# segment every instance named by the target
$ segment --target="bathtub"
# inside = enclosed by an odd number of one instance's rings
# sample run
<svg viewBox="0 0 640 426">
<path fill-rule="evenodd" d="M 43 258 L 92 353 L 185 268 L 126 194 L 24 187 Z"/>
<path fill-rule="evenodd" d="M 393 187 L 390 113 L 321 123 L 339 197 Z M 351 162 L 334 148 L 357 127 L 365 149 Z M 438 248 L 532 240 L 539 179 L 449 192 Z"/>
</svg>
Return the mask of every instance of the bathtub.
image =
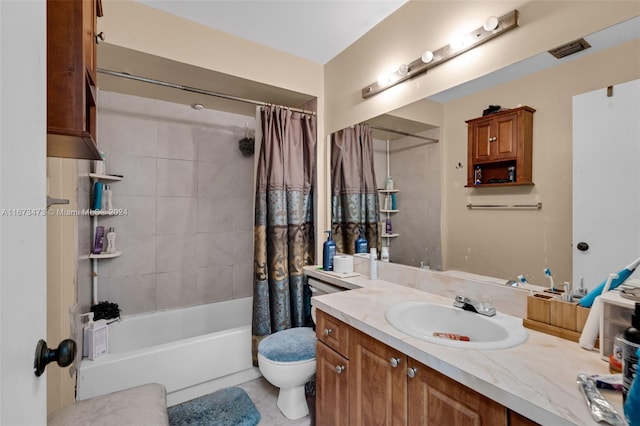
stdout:
<svg viewBox="0 0 640 426">
<path fill-rule="evenodd" d="M 251 324 L 252 298 L 248 297 L 205 305 L 141 314 L 125 316 L 119 321 L 108 325 L 109 353 L 95 360 L 82 359 L 77 374 L 77 401 L 147 383 L 162 383 L 167 389 L 167 402 L 169 406 L 177 404 L 228 386 L 234 386 L 261 376 L 259 369 L 252 366 L 251 341 Z"/>
</svg>

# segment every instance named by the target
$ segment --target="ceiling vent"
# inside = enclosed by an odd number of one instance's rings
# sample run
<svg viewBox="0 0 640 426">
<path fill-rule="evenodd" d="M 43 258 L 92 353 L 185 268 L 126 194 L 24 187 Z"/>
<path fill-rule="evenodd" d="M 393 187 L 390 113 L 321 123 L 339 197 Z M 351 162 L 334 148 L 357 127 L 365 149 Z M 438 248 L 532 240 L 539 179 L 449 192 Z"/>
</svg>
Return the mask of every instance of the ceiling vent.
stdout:
<svg viewBox="0 0 640 426">
<path fill-rule="evenodd" d="M 552 55 L 558 59 L 565 57 L 584 50 L 592 46 L 586 41 L 582 38 L 578 39 L 548 51 Z"/>
</svg>

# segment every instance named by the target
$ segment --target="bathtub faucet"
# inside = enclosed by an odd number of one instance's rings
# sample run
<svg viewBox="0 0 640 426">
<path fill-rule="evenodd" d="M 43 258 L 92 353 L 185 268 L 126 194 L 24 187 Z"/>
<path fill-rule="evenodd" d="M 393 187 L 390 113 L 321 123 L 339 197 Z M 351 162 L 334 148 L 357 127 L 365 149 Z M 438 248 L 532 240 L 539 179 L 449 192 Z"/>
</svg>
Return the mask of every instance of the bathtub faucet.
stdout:
<svg viewBox="0 0 640 426">
<path fill-rule="evenodd" d="M 460 295 L 456 295 L 455 300 L 452 306 L 456 307 L 473 312 L 487 316 L 493 316 L 497 313 L 495 309 L 490 303 L 482 303 L 472 298 L 465 296 Z"/>
</svg>

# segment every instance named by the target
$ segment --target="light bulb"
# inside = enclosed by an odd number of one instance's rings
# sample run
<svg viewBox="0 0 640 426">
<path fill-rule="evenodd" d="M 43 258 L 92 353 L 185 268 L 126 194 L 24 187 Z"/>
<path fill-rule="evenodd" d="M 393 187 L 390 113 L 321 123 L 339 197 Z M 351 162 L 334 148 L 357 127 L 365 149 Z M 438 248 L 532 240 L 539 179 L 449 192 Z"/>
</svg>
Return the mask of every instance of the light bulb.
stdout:
<svg viewBox="0 0 640 426">
<path fill-rule="evenodd" d="M 384 72 L 378 76 L 378 83 L 380 86 L 384 86 L 388 84 L 390 81 L 390 77 L 388 73 Z"/>
<path fill-rule="evenodd" d="M 402 76 L 404 76 L 408 74 L 409 68 L 407 64 L 402 64 L 398 67 L 397 72 Z"/>
<path fill-rule="evenodd" d="M 428 50 L 422 54 L 421 59 L 423 63 L 429 63 L 433 60 L 434 56 L 433 52 Z"/>
<path fill-rule="evenodd" d="M 497 17 L 493 16 L 489 16 L 485 21 L 483 27 L 486 31 L 491 31 L 495 30 L 498 26 L 499 25 L 499 21 Z"/>
<path fill-rule="evenodd" d="M 456 51 L 462 48 L 464 43 L 464 36 L 460 35 L 456 35 L 450 39 L 449 46 L 450 46 L 452 50 Z"/>
</svg>

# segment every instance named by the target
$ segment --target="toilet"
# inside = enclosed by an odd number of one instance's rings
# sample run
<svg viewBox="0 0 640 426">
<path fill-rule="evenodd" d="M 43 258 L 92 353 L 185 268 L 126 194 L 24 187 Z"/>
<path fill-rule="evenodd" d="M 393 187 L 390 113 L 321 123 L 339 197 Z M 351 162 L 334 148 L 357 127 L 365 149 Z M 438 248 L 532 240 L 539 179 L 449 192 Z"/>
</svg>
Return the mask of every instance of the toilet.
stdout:
<svg viewBox="0 0 640 426">
<path fill-rule="evenodd" d="M 285 417 L 292 420 L 301 418 L 309 414 L 305 393 L 305 383 L 312 379 L 316 371 L 316 338 L 314 330 L 308 327 L 297 327 L 276 332 L 264 338 L 258 345 L 258 366 L 265 379 L 275 386 L 280 388 L 277 403 L 278 407 Z"/>
</svg>

